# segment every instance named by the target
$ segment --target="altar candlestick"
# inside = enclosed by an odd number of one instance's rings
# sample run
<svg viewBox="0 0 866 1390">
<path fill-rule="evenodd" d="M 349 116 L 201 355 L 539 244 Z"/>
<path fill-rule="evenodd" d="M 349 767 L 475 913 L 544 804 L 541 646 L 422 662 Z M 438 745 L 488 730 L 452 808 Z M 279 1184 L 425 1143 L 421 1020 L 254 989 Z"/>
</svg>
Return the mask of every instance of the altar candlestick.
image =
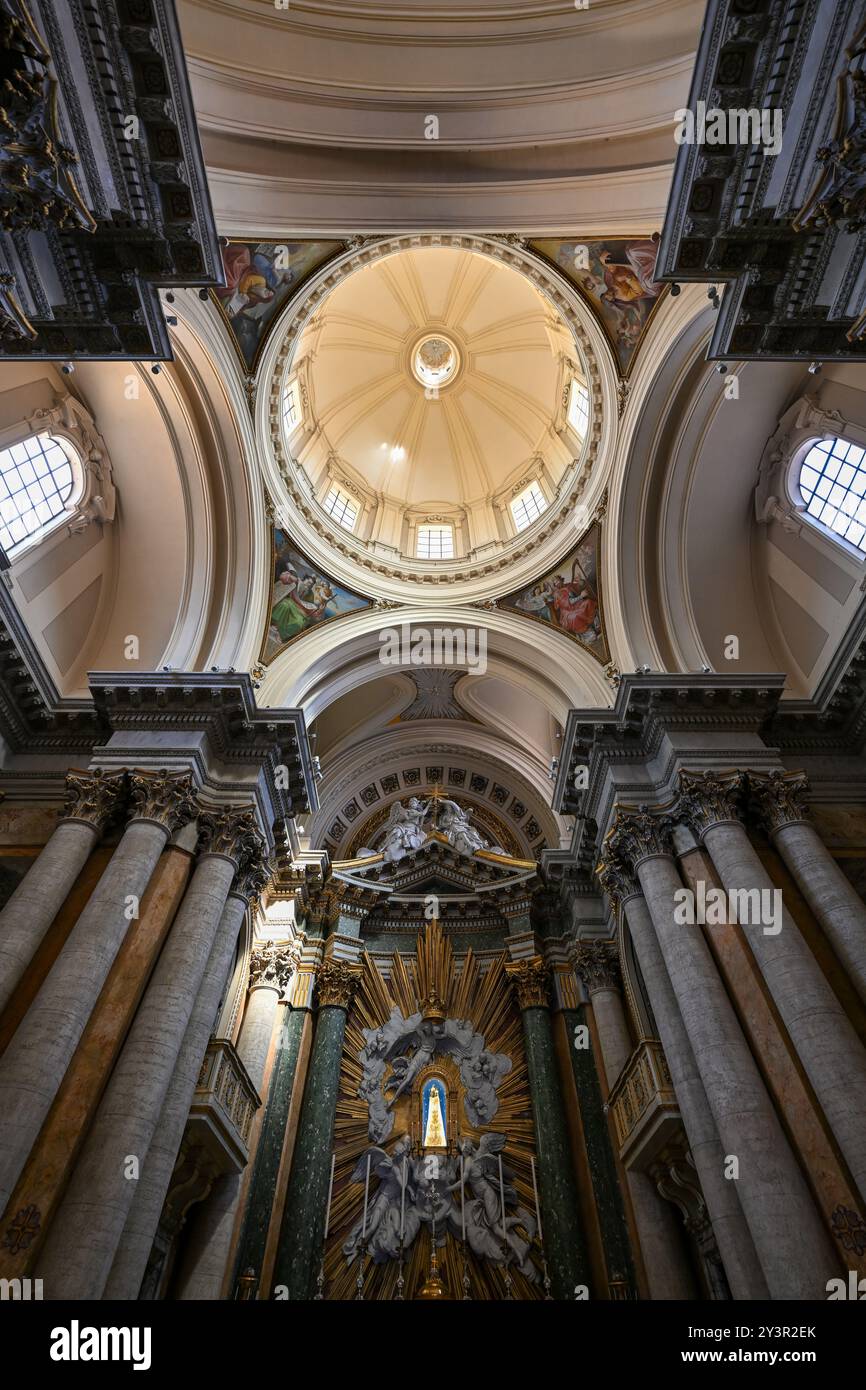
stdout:
<svg viewBox="0 0 866 1390">
<path fill-rule="evenodd" d="M 362 1242 L 366 1237 L 366 1233 L 368 1206 L 369 1187 L 371 1162 L 371 1153 L 368 1152 L 367 1157 L 365 1185 L 364 1204 L 362 1230 Z"/>
<path fill-rule="evenodd" d="M 531 1164 L 532 1180 L 535 1204 L 536 1218 L 538 1232 L 539 1242 L 543 1244 L 543 1238 L 542 1223 L 538 1191 L 536 1177 L 536 1170 L 534 1157 L 531 1157 Z"/>
<path fill-rule="evenodd" d="M 405 1224 L 405 1205 L 407 1174 L 407 1158 L 404 1154 L 402 1169 L 401 1213 L 400 1228 L 400 1244 L 402 1248 L 404 1240 Z"/>
<path fill-rule="evenodd" d="M 330 1172 L 330 1176 L 327 1205 L 326 1219 L 323 1240 L 323 1242 L 327 1240 L 331 1210 L 336 1155 L 333 1153 L 332 1158 Z"/>
<path fill-rule="evenodd" d="M 500 1199 L 501 1205 L 501 1215 L 503 1231 L 503 1240 L 507 1239 L 505 1216 L 504 1189 L 503 1174 L 502 1156 L 500 1152 L 498 1156 L 499 1172 Z"/>
<path fill-rule="evenodd" d="M 461 1213 L 462 1239 L 465 1246 L 466 1238 L 465 1196 L 465 1157 L 461 1151 L 460 1162 L 461 1196 Z"/>
</svg>

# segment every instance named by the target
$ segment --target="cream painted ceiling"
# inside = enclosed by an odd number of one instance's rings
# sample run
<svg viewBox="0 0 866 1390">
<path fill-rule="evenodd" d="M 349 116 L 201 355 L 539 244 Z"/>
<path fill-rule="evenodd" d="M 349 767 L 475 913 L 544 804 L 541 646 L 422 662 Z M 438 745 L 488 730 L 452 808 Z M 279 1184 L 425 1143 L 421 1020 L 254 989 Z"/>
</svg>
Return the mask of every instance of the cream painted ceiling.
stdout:
<svg viewBox="0 0 866 1390">
<path fill-rule="evenodd" d="M 427 248 L 403 252 L 360 270 L 330 295 L 301 338 L 296 363 L 308 356 L 309 409 L 316 441 L 304 451 L 315 460 L 332 452 L 376 492 L 405 505 L 473 504 L 533 473 L 532 458 L 548 453 L 561 378 L 561 356 L 575 349 L 554 311 L 522 275 L 470 250 Z M 411 370 L 418 341 L 436 332 L 456 348 L 460 364 L 452 379 L 433 397 Z"/>
</svg>

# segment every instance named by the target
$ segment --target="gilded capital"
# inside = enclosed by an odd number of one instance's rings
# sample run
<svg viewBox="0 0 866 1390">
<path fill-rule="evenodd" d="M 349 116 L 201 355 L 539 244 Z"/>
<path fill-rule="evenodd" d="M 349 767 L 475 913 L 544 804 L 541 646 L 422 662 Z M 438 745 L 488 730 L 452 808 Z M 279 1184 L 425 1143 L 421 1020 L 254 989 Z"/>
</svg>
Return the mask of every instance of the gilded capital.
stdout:
<svg viewBox="0 0 866 1390">
<path fill-rule="evenodd" d="M 132 774 L 129 781 L 131 801 L 133 808 L 131 819 L 137 819 L 153 821 L 163 826 L 169 835 L 181 826 L 195 820 L 198 813 L 191 776 L 187 773 L 173 773 L 166 770 L 153 772 L 141 771 Z"/>
<path fill-rule="evenodd" d="M 804 771 L 788 772 L 775 769 L 766 774 L 749 773 L 750 806 L 756 811 L 759 821 L 770 835 L 793 822 L 801 822 L 808 819 L 807 802 L 810 784 Z"/>
<path fill-rule="evenodd" d="M 78 821 L 89 825 L 99 832 L 119 809 L 126 791 L 126 778 L 124 772 L 108 772 L 101 768 L 90 771 L 71 771 L 66 778 L 65 806 L 60 813 L 61 819 Z"/>
<path fill-rule="evenodd" d="M 742 772 L 716 773 L 712 771 L 692 772 L 682 770 L 679 775 L 680 796 L 676 808 L 676 814 L 693 832 L 699 840 L 712 826 L 739 821 L 745 780 Z"/>
<path fill-rule="evenodd" d="M 572 949 L 572 960 L 575 971 L 582 980 L 590 996 L 601 990 L 620 990 L 621 981 L 618 949 L 614 942 L 576 942 Z"/>
<path fill-rule="evenodd" d="M 506 972 L 515 988 L 519 1009 L 523 1010 L 531 1008 L 549 1008 L 550 972 L 545 962 L 539 955 L 527 959 L 509 963 L 506 967 Z"/>
<path fill-rule="evenodd" d="M 361 967 L 330 958 L 322 962 L 317 971 L 317 986 L 318 1002 L 320 1007 L 337 1007 L 348 1010 L 360 981 Z"/>
<path fill-rule="evenodd" d="M 619 876 L 613 885 L 621 889 L 626 882 L 621 871 L 634 875 L 637 867 L 643 860 L 655 856 L 672 854 L 670 820 L 667 815 L 651 811 L 646 805 L 634 808 L 617 807 L 614 823 L 606 838 L 605 846 L 606 858 L 611 865 L 616 864 Z"/>
<path fill-rule="evenodd" d="M 270 987 L 282 994 L 298 965 L 301 955 L 301 946 L 299 942 L 286 942 L 278 943 L 268 940 L 253 947 L 250 959 L 250 989 L 257 987 Z"/>
</svg>

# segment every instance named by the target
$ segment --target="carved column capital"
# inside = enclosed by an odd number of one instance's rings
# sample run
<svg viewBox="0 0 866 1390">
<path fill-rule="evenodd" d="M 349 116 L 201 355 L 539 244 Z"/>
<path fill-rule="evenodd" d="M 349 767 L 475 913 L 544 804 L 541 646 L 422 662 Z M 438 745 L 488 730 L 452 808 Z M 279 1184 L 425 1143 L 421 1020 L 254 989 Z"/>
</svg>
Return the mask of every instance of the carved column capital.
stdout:
<svg viewBox="0 0 866 1390">
<path fill-rule="evenodd" d="M 614 906 L 622 905 L 628 898 L 638 895 L 641 891 L 639 883 L 634 873 L 623 857 L 614 852 L 609 844 L 605 849 L 596 871 L 600 885 Z"/>
<path fill-rule="evenodd" d="M 161 825 L 169 836 L 179 827 L 194 820 L 198 813 L 191 776 L 186 773 L 173 773 L 165 770 L 154 772 L 142 771 L 133 772 L 129 778 L 130 797 L 133 808 L 131 820 L 147 820 Z"/>
<path fill-rule="evenodd" d="M 263 943 L 257 943 L 251 951 L 249 988 L 267 987 L 274 988 L 281 996 L 299 963 L 301 955 L 301 947 L 299 942 L 285 942 L 276 944 L 269 940 Z"/>
<path fill-rule="evenodd" d="M 250 807 L 223 806 L 218 808 L 204 810 L 199 813 L 200 840 L 198 849 L 201 854 L 220 855 L 235 862 L 238 868 L 261 864 L 264 856 L 264 843 L 258 828 L 254 810 Z"/>
<path fill-rule="evenodd" d="M 232 890 L 233 894 L 243 898 L 253 906 L 257 902 L 271 878 L 271 870 L 262 852 L 249 855 L 242 859 Z"/>
<path fill-rule="evenodd" d="M 506 971 L 515 989 L 520 1010 L 532 1008 L 549 1008 L 550 971 L 541 956 L 534 956 L 530 958 L 510 963 L 506 967 Z"/>
<path fill-rule="evenodd" d="M 775 769 L 766 774 L 749 773 L 750 806 L 756 811 L 759 821 L 770 836 L 789 823 L 808 820 L 808 805 L 809 781 L 804 771 L 787 772 Z"/>
<path fill-rule="evenodd" d="M 619 955 L 615 942 L 575 942 L 572 948 L 571 956 L 575 971 L 582 980 L 590 996 L 601 990 L 619 990 L 621 986 Z"/>
<path fill-rule="evenodd" d="M 618 865 L 622 865 L 633 876 L 639 864 L 644 860 L 655 856 L 672 854 L 670 816 L 649 810 L 645 805 L 634 809 L 618 807 L 613 825 L 606 839 L 606 851 Z"/>
<path fill-rule="evenodd" d="M 741 772 L 717 773 L 709 770 L 695 773 L 682 770 L 679 775 L 680 796 L 676 806 L 676 814 L 692 831 L 699 840 L 716 824 L 740 823 L 745 779 Z"/>
<path fill-rule="evenodd" d="M 103 769 L 95 769 L 91 771 L 71 771 L 66 778 L 65 806 L 59 814 L 61 819 L 85 823 L 100 833 L 107 823 L 119 810 L 126 791 L 126 776 L 124 772 L 109 772 Z"/>
<path fill-rule="evenodd" d="M 317 991 L 319 1007 L 337 1007 L 348 1010 L 360 982 L 361 970 L 360 966 L 329 958 L 322 962 L 317 971 Z"/>
</svg>

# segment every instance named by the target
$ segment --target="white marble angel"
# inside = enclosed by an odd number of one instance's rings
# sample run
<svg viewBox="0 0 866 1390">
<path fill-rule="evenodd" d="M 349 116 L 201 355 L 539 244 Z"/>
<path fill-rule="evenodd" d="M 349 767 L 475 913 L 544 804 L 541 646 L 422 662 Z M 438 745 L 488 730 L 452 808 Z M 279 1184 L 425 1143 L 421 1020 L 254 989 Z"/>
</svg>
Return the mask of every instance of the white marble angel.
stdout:
<svg viewBox="0 0 866 1390">
<path fill-rule="evenodd" d="M 497 1264 L 514 1264 L 529 1281 L 537 1282 L 538 1272 L 529 1255 L 536 1228 L 534 1217 L 519 1205 L 511 1171 L 503 1164 L 503 1182 L 500 1190 L 499 1171 L 499 1156 L 506 1143 L 505 1135 L 488 1133 L 483 1135 L 477 1147 L 466 1137 L 457 1145 L 464 1161 L 463 1182 L 467 1190 L 464 1197 L 466 1233 L 469 1246 L 475 1255 Z M 506 1209 L 504 1232 L 502 1217 L 502 1199 L 503 1195 Z M 528 1239 L 518 1234 L 518 1226 L 524 1230 Z M 508 1207 L 515 1207 L 513 1214 L 507 1215 Z M 455 1212 L 459 1207 L 459 1202 L 455 1202 Z M 454 1186 L 459 1190 L 459 1180 Z"/>
<path fill-rule="evenodd" d="M 355 1223 L 342 1248 L 350 1266 L 363 1247 L 376 1264 L 399 1258 L 402 1197 L 405 1179 L 406 1193 L 404 1216 L 404 1249 L 411 1246 L 421 1225 L 421 1218 L 417 1210 L 410 1136 L 405 1133 L 396 1143 L 391 1155 L 378 1146 L 372 1147 L 361 1156 L 352 1175 L 352 1182 L 366 1183 L 368 1153 L 370 1157 L 371 1192 L 368 1203 L 365 1232 L 363 1214 Z M 378 1189 L 372 1191 L 373 1179 L 379 1179 Z"/>
<path fill-rule="evenodd" d="M 439 813 L 437 825 L 439 832 L 445 835 L 449 843 L 461 853 L 472 856 L 477 850 L 486 850 L 492 853 L 503 855 L 507 852 L 497 845 L 491 845 L 471 824 L 467 814 L 455 801 L 446 799 L 439 802 Z"/>
<path fill-rule="evenodd" d="M 409 798 L 405 806 L 398 801 L 391 806 L 385 833 L 383 852 L 386 862 L 394 862 L 402 858 L 408 852 L 418 848 L 425 842 L 427 835 L 422 826 L 429 809 L 429 802 L 423 803 L 414 796 Z"/>
</svg>

